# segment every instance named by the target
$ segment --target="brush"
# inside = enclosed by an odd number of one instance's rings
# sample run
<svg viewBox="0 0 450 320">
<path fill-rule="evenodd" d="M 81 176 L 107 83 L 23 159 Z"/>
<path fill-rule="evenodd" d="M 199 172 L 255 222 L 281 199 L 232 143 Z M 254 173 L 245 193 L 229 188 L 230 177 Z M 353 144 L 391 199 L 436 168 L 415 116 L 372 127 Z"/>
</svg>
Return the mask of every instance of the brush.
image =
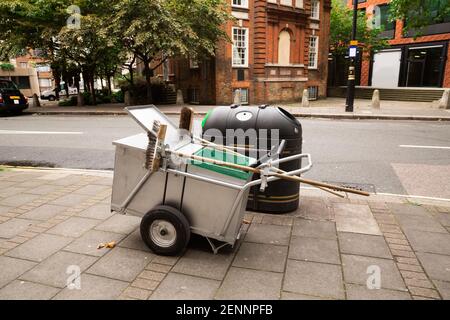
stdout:
<svg viewBox="0 0 450 320">
<path fill-rule="evenodd" d="M 146 157 L 145 168 L 150 171 L 154 172 L 158 171 L 161 165 L 161 155 L 160 151 L 161 151 L 164 144 L 167 129 L 167 125 L 162 125 L 158 120 L 153 122 L 152 130 L 147 132 L 148 138 L 148 144 L 146 152 Z"/>
<path fill-rule="evenodd" d="M 189 107 L 183 107 L 181 110 L 180 115 L 179 128 L 191 132 L 193 127 L 194 116 L 195 114 L 194 109 Z"/>
</svg>

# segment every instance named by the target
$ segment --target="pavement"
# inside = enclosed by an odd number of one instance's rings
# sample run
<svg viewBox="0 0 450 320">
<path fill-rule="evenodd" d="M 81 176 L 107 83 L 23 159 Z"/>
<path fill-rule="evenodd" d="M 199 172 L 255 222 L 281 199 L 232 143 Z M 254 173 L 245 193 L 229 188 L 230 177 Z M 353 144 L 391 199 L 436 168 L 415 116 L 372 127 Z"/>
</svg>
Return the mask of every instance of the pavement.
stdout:
<svg viewBox="0 0 450 320">
<path fill-rule="evenodd" d="M 302 189 L 301 205 L 296 212 L 285 215 L 269 215 L 248 212 L 245 217 L 249 224 L 244 224 L 244 233 L 235 247 L 223 250 L 217 255 L 213 255 L 205 239 L 194 237 L 184 255 L 177 257 L 161 257 L 150 252 L 140 239 L 139 231 L 140 218 L 110 213 L 110 201 L 112 178 L 111 172 L 96 171 L 45 169 L 19 169 L 3 168 L 0 174 L 0 299 L 136 299 L 140 300 L 153 299 L 350 299 L 450 299 L 450 202 L 443 201 L 374 195 L 369 198 L 351 196 L 347 199 L 331 197 L 316 189 Z M 114 241 L 118 244 L 112 249 L 97 249 L 99 244 Z"/>
<path fill-rule="evenodd" d="M 381 109 L 375 109 L 371 108 L 371 100 L 355 99 L 355 109 L 353 113 L 349 113 L 345 112 L 345 99 L 341 98 L 328 98 L 311 102 L 310 108 L 302 108 L 300 103 L 284 104 L 280 105 L 297 117 L 316 118 L 349 119 L 401 120 L 440 121 L 450 121 L 450 110 L 439 109 L 437 102 L 416 102 L 394 101 L 381 101 Z M 56 102 L 45 102 L 41 108 L 30 107 L 26 112 L 34 114 L 47 115 L 116 115 L 127 114 L 124 110 L 124 104 L 111 104 L 94 106 L 76 107 L 59 107 Z M 178 115 L 183 105 L 164 105 L 158 107 L 169 115 Z M 198 115 L 204 115 L 216 106 L 200 105 L 187 105 L 193 107 Z"/>
</svg>

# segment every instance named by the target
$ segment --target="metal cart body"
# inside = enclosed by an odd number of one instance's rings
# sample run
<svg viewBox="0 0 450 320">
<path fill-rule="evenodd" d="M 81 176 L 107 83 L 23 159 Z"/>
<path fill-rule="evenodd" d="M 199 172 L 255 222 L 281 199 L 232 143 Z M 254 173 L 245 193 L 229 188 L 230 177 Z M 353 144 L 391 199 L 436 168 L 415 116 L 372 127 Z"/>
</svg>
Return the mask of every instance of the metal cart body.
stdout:
<svg viewBox="0 0 450 320">
<path fill-rule="evenodd" d="M 149 172 L 144 166 L 148 138 L 146 134 L 140 134 L 114 142 L 116 149 L 115 165 L 112 195 L 112 210 L 120 213 L 142 217 L 148 213 L 151 209 L 159 205 L 166 205 L 177 209 L 185 215 L 190 225 L 191 232 L 205 237 L 215 253 L 226 244 L 233 246 L 239 238 L 250 187 L 263 183 L 263 179 L 253 181 L 250 173 L 247 179 L 238 178 L 197 166 L 190 161 L 181 163 L 167 160 L 158 172 Z M 156 119 L 168 126 L 168 133 L 167 148 L 187 154 L 194 154 L 205 147 L 182 139 L 175 125 L 157 109 L 153 106 L 145 106 L 126 109 L 144 129 Z M 298 175 L 309 170 L 312 166 L 310 156 L 306 154 L 302 154 L 274 161 L 270 165 L 274 165 L 297 158 L 308 158 L 308 166 L 286 174 L 291 175 Z M 248 165 L 253 166 L 257 163 L 256 159 L 248 158 Z M 279 179 L 276 177 L 267 177 L 265 181 L 270 182 Z M 211 240 L 221 241 L 220 246 Z"/>
</svg>

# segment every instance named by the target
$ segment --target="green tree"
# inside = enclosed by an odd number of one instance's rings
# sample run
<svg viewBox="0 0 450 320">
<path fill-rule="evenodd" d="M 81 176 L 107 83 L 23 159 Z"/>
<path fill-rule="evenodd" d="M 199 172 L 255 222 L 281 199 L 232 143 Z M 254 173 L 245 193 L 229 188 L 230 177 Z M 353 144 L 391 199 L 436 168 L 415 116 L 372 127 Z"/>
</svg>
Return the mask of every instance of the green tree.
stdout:
<svg viewBox="0 0 450 320">
<path fill-rule="evenodd" d="M 390 3 L 390 10 L 393 21 L 398 20 L 402 20 L 406 21 L 403 31 L 405 32 L 412 31 L 417 37 L 421 34 L 424 28 L 428 25 L 436 23 L 449 22 L 450 20 L 450 0 L 392 0 Z"/>
</svg>

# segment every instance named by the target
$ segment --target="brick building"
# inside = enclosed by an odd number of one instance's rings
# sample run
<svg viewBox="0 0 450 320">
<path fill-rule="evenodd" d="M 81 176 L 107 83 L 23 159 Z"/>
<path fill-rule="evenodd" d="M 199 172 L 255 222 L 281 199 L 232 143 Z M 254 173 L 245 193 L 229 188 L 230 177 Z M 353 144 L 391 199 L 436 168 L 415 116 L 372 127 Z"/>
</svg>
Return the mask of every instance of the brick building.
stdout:
<svg viewBox="0 0 450 320">
<path fill-rule="evenodd" d="M 389 40 L 390 47 L 376 53 L 369 59 L 362 59 L 360 67 L 360 85 L 384 88 L 409 87 L 450 87 L 450 16 L 428 26 L 422 31 L 421 36 L 415 39 L 413 32 L 403 35 L 403 27 L 406 22 L 400 20 L 393 23 L 389 21 L 389 0 L 358 0 L 360 10 L 365 10 L 366 14 L 374 24 L 383 26 L 384 30 L 382 35 Z M 436 6 L 435 10 L 439 10 L 439 4 L 443 0 L 436 0 Z M 354 1 L 350 0 L 346 3 L 351 8 Z"/>
<path fill-rule="evenodd" d="M 300 101 L 304 88 L 308 88 L 313 95 L 325 96 L 327 79 L 329 36 L 330 0 L 230 0 L 232 14 L 237 20 L 224 26 L 233 43 L 223 41 L 219 44 L 215 57 L 200 61 L 189 59 L 173 59 L 163 67 L 161 77 L 170 82 L 183 91 L 185 101 L 204 104 L 229 104 L 233 102 L 236 90 L 240 90 L 242 103 L 257 104 L 285 101 Z"/>
</svg>

